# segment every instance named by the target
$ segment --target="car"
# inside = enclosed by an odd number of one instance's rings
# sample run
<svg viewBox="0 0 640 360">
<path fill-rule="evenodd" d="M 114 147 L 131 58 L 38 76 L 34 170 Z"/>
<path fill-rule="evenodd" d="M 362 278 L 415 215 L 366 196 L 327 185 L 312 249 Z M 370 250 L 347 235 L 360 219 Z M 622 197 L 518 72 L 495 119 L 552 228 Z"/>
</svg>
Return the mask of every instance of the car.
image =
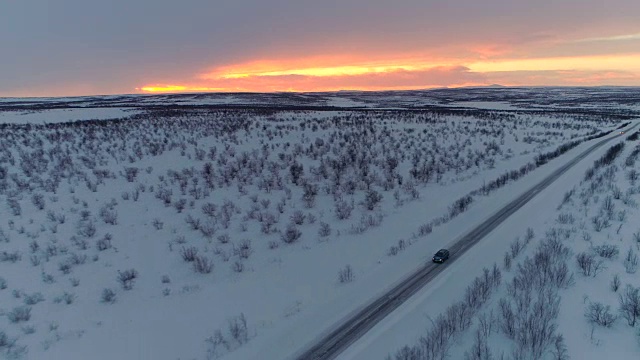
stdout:
<svg viewBox="0 0 640 360">
<path fill-rule="evenodd" d="M 432 261 L 438 263 L 442 263 L 448 259 L 450 255 L 449 250 L 445 249 L 441 249 L 433 256 Z"/>
</svg>

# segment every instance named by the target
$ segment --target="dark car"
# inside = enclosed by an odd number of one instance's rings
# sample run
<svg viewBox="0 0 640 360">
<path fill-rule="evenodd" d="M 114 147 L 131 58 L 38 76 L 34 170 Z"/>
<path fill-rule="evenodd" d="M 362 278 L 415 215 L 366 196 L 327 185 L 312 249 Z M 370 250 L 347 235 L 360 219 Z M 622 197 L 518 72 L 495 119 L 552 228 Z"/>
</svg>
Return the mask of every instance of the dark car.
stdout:
<svg viewBox="0 0 640 360">
<path fill-rule="evenodd" d="M 442 263 L 448 259 L 450 254 L 449 255 L 449 251 L 446 249 L 441 249 L 433 256 L 432 260 L 433 262 Z"/>
</svg>

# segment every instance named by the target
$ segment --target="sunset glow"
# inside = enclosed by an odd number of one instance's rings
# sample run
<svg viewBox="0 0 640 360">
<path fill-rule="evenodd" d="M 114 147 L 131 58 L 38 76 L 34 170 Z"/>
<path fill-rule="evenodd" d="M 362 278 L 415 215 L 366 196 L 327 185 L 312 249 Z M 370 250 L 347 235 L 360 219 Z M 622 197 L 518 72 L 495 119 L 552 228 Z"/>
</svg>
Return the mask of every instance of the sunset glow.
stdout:
<svg viewBox="0 0 640 360">
<path fill-rule="evenodd" d="M 596 56 L 544 58 L 530 59 L 508 59 L 504 60 L 486 61 L 471 63 L 467 66 L 473 71 L 482 72 L 515 71 L 543 71 L 566 70 L 578 71 L 582 70 L 599 71 L 617 69 L 622 69 L 636 72 L 640 71 L 640 54 L 633 54 L 631 55 L 618 55 Z"/>
<path fill-rule="evenodd" d="M 581 1 L 540 0 L 536 2 L 495 0 L 415 1 L 352 0 L 341 2 L 337 12 L 334 4 L 280 0 L 269 2 L 250 0 L 219 2 L 196 1 L 156 3 L 142 0 L 132 5 L 126 2 L 92 2 L 86 9 L 68 4 L 47 8 L 37 13 L 24 1 L 5 1 L 0 11 L 0 40 L 7 54 L 23 54 L 19 56 L 5 56 L 0 71 L 0 96 L 52 96 L 136 93 L 329 91 L 342 90 L 397 90 L 501 84 L 507 86 L 640 86 L 640 26 L 636 15 L 640 12 L 640 0 Z"/>
<path fill-rule="evenodd" d="M 140 90 L 144 92 L 153 93 L 166 93 L 189 92 L 202 92 L 211 91 L 213 92 L 225 90 L 220 88 L 202 87 L 195 86 L 175 85 L 155 85 L 153 86 L 145 86 L 141 88 L 137 88 L 136 90 Z"/>
<path fill-rule="evenodd" d="M 528 58 L 458 59 L 448 59 L 428 60 L 418 57 L 414 58 L 384 59 L 376 61 L 362 61 L 345 59 L 342 65 L 336 64 L 335 57 L 328 60 L 317 59 L 315 64 L 308 59 L 270 60 L 256 61 L 238 65 L 221 67 L 197 76 L 197 82 L 187 83 L 180 85 L 144 86 L 139 89 L 144 92 L 245 91 L 311 91 L 405 89 L 416 89 L 443 86 L 468 86 L 501 83 L 505 85 L 522 85 L 505 79 L 509 74 L 532 73 L 558 77 L 557 81 L 549 85 L 555 85 L 562 81 L 561 75 L 567 72 L 572 73 L 571 77 L 565 76 L 564 80 L 569 85 L 599 84 L 608 80 L 615 80 L 622 77 L 626 79 L 640 77 L 640 53 L 635 54 Z"/>
</svg>

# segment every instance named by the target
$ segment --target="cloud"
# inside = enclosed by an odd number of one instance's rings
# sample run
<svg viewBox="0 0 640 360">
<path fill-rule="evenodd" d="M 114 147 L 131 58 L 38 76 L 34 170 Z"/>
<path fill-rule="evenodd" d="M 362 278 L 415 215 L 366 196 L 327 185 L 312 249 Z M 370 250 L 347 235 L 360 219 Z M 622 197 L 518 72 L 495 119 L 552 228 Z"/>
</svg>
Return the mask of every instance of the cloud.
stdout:
<svg viewBox="0 0 640 360">
<path fill-rule="evenodd" d="M 597 71 L 620 70 L 624 70 L 640 72 L 640 53 L 633 54 L 613 54 L 603 55 L 581 56 L 541 57 L 532 57 L 520 59 L 497 59 L 489 61 L 482 61 L 474 62 L 468 65 L 472 71 L 481 72 L 508 71 L 543 71 L 566 70 Z"/>
<path fill-rule="evenodd" d="M 637 86 L 640 74 L 632 72 L 616 70 L 602 71 L 572 70 L 542 70 L 540 71 L 516 71 L 494 72 L 485 74 L 490 81 L 510 86 L 601 86 L 605 85 L 632 86 Z"/>
<path fill-rule="evenodd" d="M 619 35 L 604 37 L 596 37 L 580 39 L 575 41 L 575 42 L 579 43 L 588 42 L 600 42 L 619 41 L 640 40 L 640 33 L 637 33 L 633 34 L 629 34 Z"/>
<path fill-rule="evenodd" d="M 0 43 L 3 49 L 0 70 L 0 95 L 28 94 L 68 95 L 86 91 L 93 93 L 127 93 L 144 84 L 196 85 L 201 88 L 217 88 L 218 75 L 204 80 L 196 75 L 263 58 L 281 62 L 304 57 L 334 58 L 330 64 L 321 61 L 283 69 L 303 70 L 318 65 L 339 67 L 379 58 L 398 59 L 414 52 L 427 58 L 420 67 L 387 68 L 378 73 L 398 71 L 396 78 L 403 79 L 402 71 L 411 72 L 410 77 L 437 66 L 468 66 L 472 73 L 484 72 L 473 68 L 469 59 L 476 61 L 500 58 L 537 58 L 554 56 L 603 55 L 637 52 L 639 0 L 586 1 L 582 0 L 484 0 L 425 1 L 421 0 L 327 0 L 323 1 L 259 0 L 212 1 L 190 0 L 179 2 L 167 0 L 107 1 L 66 0 L 57 1 L 22 0 L 0 2 Z M 367 72 L 360 74 L 344 70 L 351 76 L 359 76 L 382 82 Z M 434 59 L 461 59 L 466 61 L 430 62 Z M 296 72 L 291 74 L 309 76 L 313 73 Z M 401 60 L 400 65 L 412 65 Z"/>
<path fill-rule="evenodd" d="M 259 74 L 234 77 L 222 77 L 199 84 L 187 85 L 175 85 L 167 89 L 175 91 L 196 91 L 200 88 L 215 88 L 227 91 L 309 91 L 358 90 L 405 89 L 427 88 L 447 86 L 477 85 L 486 83 L 486 78 L 481 74 L 472 72 L 465 66 L 439 66 L 430 68 L 416 70 L 396 69 L 384 71 L 357 72 L 345 75 L 326 72 L 331 75 L 300 75 L 295 72 L 270 75 Z M 147 87 L 141 88 L 148 91 Z"/>
<path fill-rule="evenodd" d="M 640 82 L 640 54 L 618 54 L 611 55 L 473 59 L 439 59 L 429 60 L 424 57 L 400 57 L 393 59 L 373 59 L 366 61 L 361 59 L 344 57 L 277 60 L 265 60 L 220 67 L 198 76 L 191 83 L 159 86 L 155 85 L 140 87 L 144 92 L 216 91 L 304 91 L 408 89 L 500 83 L 523 85 L 544 85 L 540 79 L 549 81 L 548 85 L 597 84 L 604 83 L 626 85 Z M 506 80 L 501 80 L 502 76 L 497 74 L 511 74 Z M 515 75 L 520 75 L 523 79 L 516 79 Z M 580 78 L 571 74 L 582 74 Z"/>
</svg>

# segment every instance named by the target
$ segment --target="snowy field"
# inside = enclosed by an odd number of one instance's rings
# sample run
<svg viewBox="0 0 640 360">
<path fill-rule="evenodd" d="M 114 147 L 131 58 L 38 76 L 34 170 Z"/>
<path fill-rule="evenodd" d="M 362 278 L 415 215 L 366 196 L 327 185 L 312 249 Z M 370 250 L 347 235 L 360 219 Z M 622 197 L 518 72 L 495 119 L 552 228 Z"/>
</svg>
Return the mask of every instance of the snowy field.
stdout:
<svg viewBox="0 0 640 360">
<path fill-rule="evenodd" d="M 0 357 L 40 359 L 286 359 L 305 347 L 330 327 L 430 259 L 433 254 L 599 139 L 616 134 L 623 123 L 635 123 L 632 110 L 605 112 L 584 110 L 587 97 L 583 88 L 553 104 L 542 105 L 543 89 L 487 89 L 425 92 L 304 94 L 239 94 L 88 97 L 44 100 L 8 99 L 0 100 L 0 302 Z M 432 322 L 452 304 L 465 299 L 465 288 L 496 262 L 502 277 L 465 329 L 451 336 L 445 348 L 451 359 L 463 359 L 475 341 L 480 314 L 492 314 L 492 330 L 479 337 L 496 357 L 512 358 L 518 342 L 501 331 L 499 300 L 512 301 L 506 288 L 518 272 L 517 264 L 534 255 L 539 245 L 554 235 L 567 249 L 565 263 L 574 280 L 550 291 L 559 298 L 552 343 L 544 349 L 544 358 L 552 359 L 558 334 L 572 359 L 595 358 L 616 348 L 617 359 L 635 359 L 640 353 L 638 336 L 619 311 L 618 295 L 640 286 L 634 271 L 626 271 L 628 251 L 637 252 L 638 185 L 631 181 L 638 141 L 623 141 L 626 145 L 614 160 L 596 168 L 587 180 L 584 173 L 608 150 L 609 145 L 592 154 L 533 200 L 340 357 L 346 359 L 411 359 L 396 352 L 405 345 L 411 347 L 433 327 Z M 584 317 L 585 308 L 599 301 L 618 319 L 604 327 Z M 598 268 L 586 277 L 575 258 L 582 253 Z M 602 259 L 603 245 L 616 245 L 617 254 Z M 610 281 L 619 273 L 620 289 L 610 291 Z M 619 91 L 613 89 L 602 102 L 611 103 Z M 504 266 L 505 250 L 512 254 L 509 270 Z M 513 251 L 516 237 L 529 245 Z"/>
<path fill-rule="evenodd" d="M 43 124 L 58 123 L 89 120 L 100 120 L 127 117 L 137 110 L 116 108 L 65 108 L 63 109 L 29 110 L 24 110 L 6 111 L 0 112 L 0 124 Z"/>
</svg>

